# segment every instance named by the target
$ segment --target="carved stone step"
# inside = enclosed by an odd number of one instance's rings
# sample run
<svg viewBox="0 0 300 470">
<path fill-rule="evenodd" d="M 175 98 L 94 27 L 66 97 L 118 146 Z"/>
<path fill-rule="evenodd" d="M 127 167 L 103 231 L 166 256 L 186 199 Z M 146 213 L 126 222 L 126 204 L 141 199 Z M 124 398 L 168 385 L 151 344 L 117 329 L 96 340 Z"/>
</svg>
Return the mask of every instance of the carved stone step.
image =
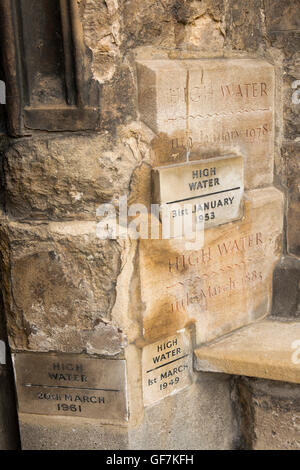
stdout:
<svg viewBox="0 0 300 470">
<path fill-rule="evenodd" d="M 195 370 L 202 371 L 219 372 L 281 381 L 286 382 L 300 383 L 300 322 L 282 322 L 269 320 L 265 320 L 250 325 L 238 330 L 231 334 L 208 345 L 202 346 L 195 350 Z"/>
</svg>

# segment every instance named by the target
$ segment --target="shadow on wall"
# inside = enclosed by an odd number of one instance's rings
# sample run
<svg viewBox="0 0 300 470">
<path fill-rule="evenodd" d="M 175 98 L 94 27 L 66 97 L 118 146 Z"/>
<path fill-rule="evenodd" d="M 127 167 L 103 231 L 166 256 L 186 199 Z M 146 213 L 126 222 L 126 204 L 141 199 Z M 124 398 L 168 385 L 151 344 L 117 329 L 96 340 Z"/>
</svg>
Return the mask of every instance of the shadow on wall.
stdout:
<svg viewBox="0 0 300 470">
<path fill-rule="evenodd" d="M 7 336 L 3 316 L 3 300 L 1 294 L 0 299 L 0 337 L 3 338 L 0 342 L 0 450 L 16 450 L 20 449 L 20 439 L 17 414 L 15 391 L 12 366 L 10 353 L 7 349 L 5 341 L 3 341 Z"/>
</svg>

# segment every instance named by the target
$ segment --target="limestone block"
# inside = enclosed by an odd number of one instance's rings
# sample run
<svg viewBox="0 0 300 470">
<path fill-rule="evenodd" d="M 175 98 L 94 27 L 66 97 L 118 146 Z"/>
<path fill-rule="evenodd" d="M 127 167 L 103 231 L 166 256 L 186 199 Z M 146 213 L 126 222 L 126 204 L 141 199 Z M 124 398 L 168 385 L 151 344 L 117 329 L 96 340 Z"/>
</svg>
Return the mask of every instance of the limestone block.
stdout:
<svg viewBox="0 0 300 470">
<path fill-rule="evenodd" d="M 246 192 L 244 219 L 204 231 L 204 244 L 197 240 L 191 245 L 184 239 L 140 240 L 140 257 L 141 297 L 144 308 L 142 313 L 143 317 L 144 335 L 147 341 L 154 340 L 170 335 L 190 324 L 195 324 L 197 342 L 202 343 L 229 332 L 268 314 L 271 306 L 273 269 L 281 254 L 283 215 L 283 201 L 282 194 L 274 188 Z"/>
<path fill-rule="evenodd" d="M 293 0 L 286 0 L 280 3 L 278 2 L 274 2 L 271 0 L 266 0 L 264 3 L 266 18 L 266 23 L 269 31 L 286 31 L 300 30 L 299 7 L 298 3 Z"/>
<path fill-rule="evenodd" d="M 23 224 L 14 222 L 6 218 L 2 218 L 0 227 L 1 235 L 2 269 L 4 280 L 4 299 L 6 310 L 8 331 L 11 347 L 20 350 L 43 351 L 80 352 L 84 350 L 91 353 L 115 356 L 121 352 L 126 341 L 117 324 L 111 321 L 111 312 L 116 296 L 115 286 L 120 269 L 120 247 L 117 241 L 101 240 L 96 236 L 96 222 L 61 222 L 45 224 Z"/>
<path fill-rule="evenodd" d="M 299 127 L 300 125 L 300 85 L 299 78 L 300 74 L 299 57 L 299 51 L 297 55 L 296 53 L 287 61 L 285 68 L 283 92 L 284 90 L 284 135 L 287 140 L 295 141 L 299 141 L 300 135 Z M 298 43 L 299 45 L 300 30 L 298 36 Z"/>
<path fill-rule="evenodd" d="M 195 159 L 217 153 L 221 154 L 238 151 L 246 156 L 245 167 L 245 188 L 253 188 L 266 185 L 272 182 L 273 162 L 274 121 L 274 69 L 267 61 L 244 59 L 205 59 L 203 60 L 145 60 L 137 63 L 139 87 L 139 107 L 142 120 L 158 135 L 153 143 L 154 155 L 153 160 L 155 164 L 177 163 L 189 159 Z"/>
<path fill-rule="evenodd" d="M 289 384 L 264 380 L 249 379 L 243 378 L 239 384 L 239 391 L 242 407 L 242 430 L 247 447 L 254 450 L 300 450 L 300 404 L 299 397 L 300 385 Z"/>
<path fill-rule="evenodd" d="M 212 371 L 281 381 L 285 382 L 300 383 L 300 322 L 284 322 L 268 320 L 256 322 L 218 341 L 199 348 L 195 350 L 196 360 L 196 369 L 203 371 Z"/>
<path fill-rule="evenodd" d="M 138 154 L 138 149 L 131 149 L 132 143 L 129 133 L 125 133 L 122 142 L 107 135 L 71 136 L 51 136 L 29 139 L 22 139 L 12 142 L 4 156 L 5 186 L 5 205 L 8 212 L 18 219 L 27 220 L 31 218 L 58 220 L 83 219 L 94 220 L 97 207 L 102 203 L 108 202 L 119 195 L 128 192 L 131 175 L 137 164 Z"/>
<path fill-rule="evenodd" d="M 226 6 L 226 34 L 228 43 L 233 50 L 244 51 L 252 51 L 256 53 L 261 45 L 264 44 L 265 38 L 263 32 L 264 25 L 263 20 L 264 20 L 262 4 L 261 0 L 244 0 L 243 5 L 235 0 L 229 0 Z"/>
</svg>

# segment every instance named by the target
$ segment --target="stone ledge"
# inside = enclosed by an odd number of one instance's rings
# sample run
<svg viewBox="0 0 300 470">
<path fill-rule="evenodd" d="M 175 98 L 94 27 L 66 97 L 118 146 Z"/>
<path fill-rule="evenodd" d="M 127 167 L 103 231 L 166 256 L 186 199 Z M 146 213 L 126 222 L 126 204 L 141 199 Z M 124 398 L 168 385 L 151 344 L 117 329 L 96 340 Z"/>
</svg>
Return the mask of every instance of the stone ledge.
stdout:
<svg viewBox="0 0 300 470">
<path fill-rule="evenodd" d="M 261 378 L 286 382 L 300 383 L 300 322 L 282 322 L 269 320 L 265 320 L 247 326 L 208 345 L 200 347 L 195 350 L 195 369 L 198 371 L 217 372 Z M 299 341 L 297 345 L 291 346 L 295 341 Z M 293 360 L 298 359 L 299 363 L 294 363 Z"/>
</svg>

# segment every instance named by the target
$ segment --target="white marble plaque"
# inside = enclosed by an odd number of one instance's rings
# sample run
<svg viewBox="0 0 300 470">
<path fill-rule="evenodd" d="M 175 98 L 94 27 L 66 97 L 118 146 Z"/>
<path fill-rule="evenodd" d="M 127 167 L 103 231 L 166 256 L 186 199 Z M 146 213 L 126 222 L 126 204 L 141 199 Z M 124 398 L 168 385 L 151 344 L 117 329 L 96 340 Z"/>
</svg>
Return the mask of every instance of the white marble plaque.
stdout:
<svg viewBox="0 0 300 470">
<path fill-rule="evenodd" d="M 164 151 L 155 152 L 155 166 L 171 163 L 182 163 L 188 154 L 191 160 L 199 160 L 198 155 L 205 153 L 212 155 L 231 153 L 233 149 L 247 156 L 245 163 L 245 185 L 247 189 L 259 187 L 273 182 L 274 124 L 274 108 L 275 80 L 274 67 L 266 61 L 255 59 L 197 59 L 193 60 L 147 60 L 138 62 L 137 66 L 139 89 L 139 107 L 141 118 L 156 134 L 155 145 Z"/>
</svg>

